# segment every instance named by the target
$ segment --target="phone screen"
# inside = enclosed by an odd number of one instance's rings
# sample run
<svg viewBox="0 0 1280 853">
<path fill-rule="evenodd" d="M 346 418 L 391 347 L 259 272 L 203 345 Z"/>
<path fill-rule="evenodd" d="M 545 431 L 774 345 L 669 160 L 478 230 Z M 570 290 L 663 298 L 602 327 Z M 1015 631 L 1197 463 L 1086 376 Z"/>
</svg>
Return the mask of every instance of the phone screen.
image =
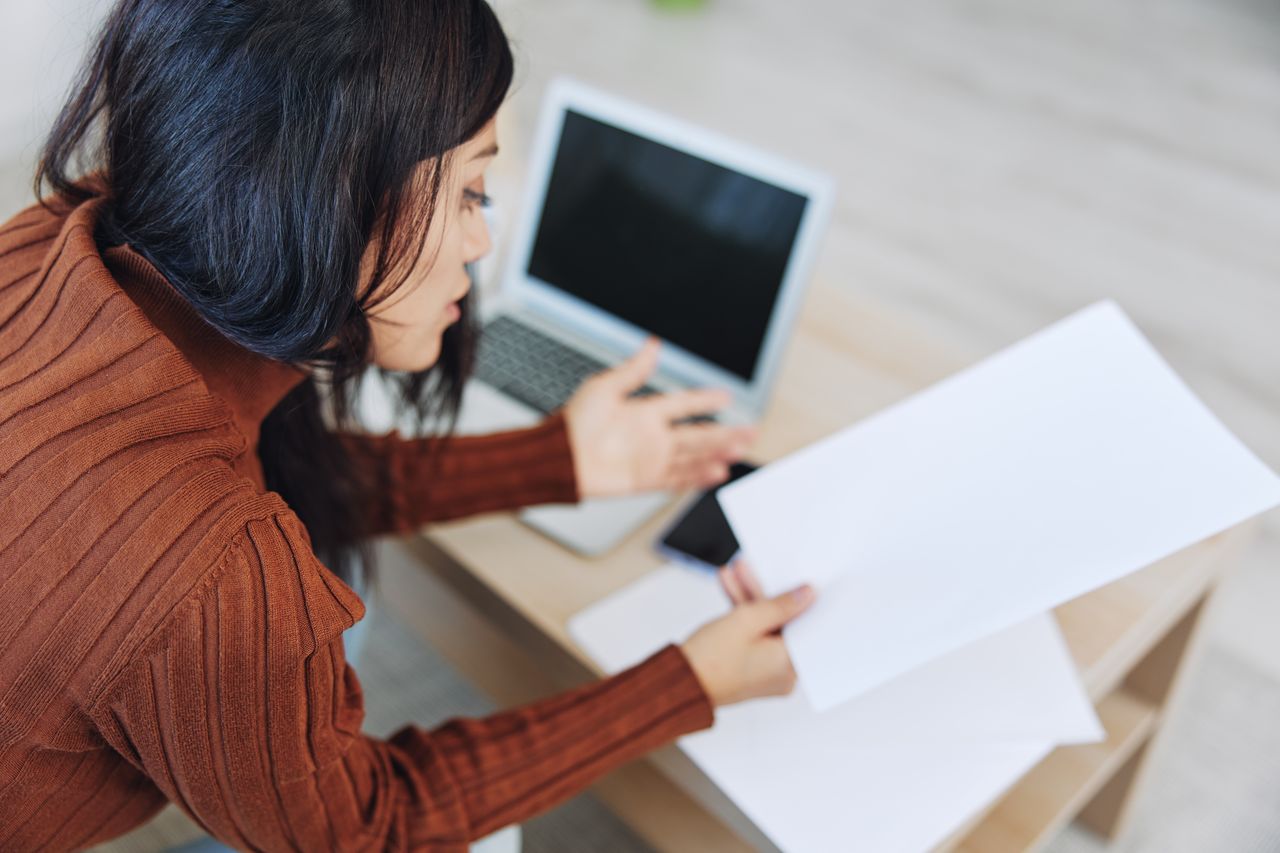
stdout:
<svg viewBox="0 0 1280 853">
<path fill-rule="evenodd" d="M 716 492 L 726 484 L 756 470 L 757 466 L 746 463 L 736 463 L 731 466 L 727 481 L 700 495 L 659 541 L 659 549 L 667 556 L 711 568 L 723 566 L 738 552 L 739 546 L 730 526 L 721 509 L 715 496 Z"/>
</svg>

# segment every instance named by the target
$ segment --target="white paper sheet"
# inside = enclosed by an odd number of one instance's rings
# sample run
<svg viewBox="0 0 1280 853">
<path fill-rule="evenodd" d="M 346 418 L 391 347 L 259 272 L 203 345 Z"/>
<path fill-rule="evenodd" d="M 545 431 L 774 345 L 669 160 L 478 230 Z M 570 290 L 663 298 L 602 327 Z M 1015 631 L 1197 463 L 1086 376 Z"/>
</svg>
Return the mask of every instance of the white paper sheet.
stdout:
<svg viewBox="0 0 1280 853">
<path fill-rule="evenodd" d="M 807 580 L 819 586 L 819 602 L 785 634 L 804 691 L 816 709 L 828 709 L 933 659 L 1121 577 L 1280 503 L 1280 480 L 1227 431 L 1177 377 L 1115 304 L 1103 301 L 870 418 L 720 490 L 721 503 L 765 590 L 772 594 Z"/>
<path fill-rule="evenodd" d="M 929 664 L 833 711 L 818 714 L 797 694 L 719 709 L 714 728 L 681 739 L 680 746 L 765 834 L 785 851 L 830 850 L 921 851 L 938 844 L 1041 759 L 1055 743 L 1096 740 L 1102 733 L 1052 617 L 1042 616 Z M 668 642 L 681 641 L 697 627 L 729 609 L 714 577 L 670 564 L 571 619 L 569 633 L 608 672 L 622 670 Z"/>
</svg>

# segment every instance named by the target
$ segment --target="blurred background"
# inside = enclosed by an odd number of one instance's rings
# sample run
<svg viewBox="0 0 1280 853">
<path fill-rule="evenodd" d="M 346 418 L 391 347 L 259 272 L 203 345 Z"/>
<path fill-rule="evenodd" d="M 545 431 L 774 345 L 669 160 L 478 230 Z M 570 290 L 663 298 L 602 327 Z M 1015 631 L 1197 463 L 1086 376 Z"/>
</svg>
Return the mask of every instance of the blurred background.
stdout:
<svg viewBox="0 0 1280 853">
<path fill-rule="evenodd" d="M 928 0 L 907 4 L 875 0 L 712 0 L 680 9 L 646 0 L 494 0 L 517 51 L 517 86 L 499 121 L 502 152 L 490 174 L 499 232 L 521 193 L 528 135 L 549 77 L 562 72 L 827 172 L 838 181 L 837 203 L 815 275 L 903 317 L 966 362 L 990 353 L 1098 298 L 1116 298 L 1199 395 L 1263 460 L 1280 469 L 1280 9 L 1273 0 L 1079 0 L 1029 4 L 1006 0 Z M 1253 551 L 1223 582 L 1207 616 L 1206 636 L 1157 752 L 1130 831 L 1115 848 L 1130 851 L 1280 851 L 1280 518 L 1272 512 Z M 29 204 L 35 153 L 107 2 L 103 0 L 1 0 L 0 219 Z M 402 627 L 386 621 L 373 639 L 403 656 L 373 654 L 364 678 L 372 728 L 394 728 L 406 719 L 485 710 L 485 700 Z M 640 841 L 587 796 L 530 827 L 526 850 L 644 850 Z M 108 848 L 151 851 L 191 834 L 168 812 L 164 820 Z M 1050 847 L 1057 852 L 1101 850 L 1092 836 L 1070 830 Z"/>
</svg>

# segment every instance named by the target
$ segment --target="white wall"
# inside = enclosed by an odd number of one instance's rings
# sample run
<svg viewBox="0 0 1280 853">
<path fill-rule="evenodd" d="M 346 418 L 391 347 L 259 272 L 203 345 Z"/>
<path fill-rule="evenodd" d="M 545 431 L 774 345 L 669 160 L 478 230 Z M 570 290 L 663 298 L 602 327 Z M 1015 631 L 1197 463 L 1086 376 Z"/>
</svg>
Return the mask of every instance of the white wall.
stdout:
<svg viewBox="0 0 1280 853">
<path fill-rule="evenodd" d="M 110 4 L 109 0 L 0 0 L 0 88 L 0 220 L 28 202 L 28 188 L 40 143 L 65 96 L 93 33 Z"/>
</svg>

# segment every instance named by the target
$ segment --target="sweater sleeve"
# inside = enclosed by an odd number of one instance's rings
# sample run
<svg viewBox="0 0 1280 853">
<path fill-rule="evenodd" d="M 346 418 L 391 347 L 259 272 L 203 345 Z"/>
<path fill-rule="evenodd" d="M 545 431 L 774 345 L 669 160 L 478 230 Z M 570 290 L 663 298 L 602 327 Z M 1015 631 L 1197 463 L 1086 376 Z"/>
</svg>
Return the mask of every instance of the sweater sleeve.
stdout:
<svg viewBox="0 0 1280 853">
<path fill-rule="evenodd" d="M 482 719 L 452 719 L 431 730 L 408 724 L 386 740 L 363 735 L 362 689 L 356 673 L 344 658 L 342 632 L 364 615 L 360 598 L 313 557 L 306 532 L 288 511 L 248 523 L 207 584 L 191 593 L 92 705 L 91 713 L 106 741 L 216 838 L 237 848 L 263 850 L 457 850 L 505 825 L 524 820 L 580 792 L 604 773 L 682 735 L 711 725 L 711 704 L 679 647 L 667 646 L 631 669 L 562 694 Z"/>
<path fill-rule="evenodd" d="M 428 523 L 546 503 L 569 503 L 579 501 L 576 474 L 564 416 L 557 412 L 535 427 L 479 436 L 452 436 L 441 438 L 406 438 L 394 432 L 381 435 L 342 433 L 338 437 L 356 465 L 362 466 L 374 477 L 380 499 L 368 508 L 368 534 L 410 533 Z"/>
</svg>

